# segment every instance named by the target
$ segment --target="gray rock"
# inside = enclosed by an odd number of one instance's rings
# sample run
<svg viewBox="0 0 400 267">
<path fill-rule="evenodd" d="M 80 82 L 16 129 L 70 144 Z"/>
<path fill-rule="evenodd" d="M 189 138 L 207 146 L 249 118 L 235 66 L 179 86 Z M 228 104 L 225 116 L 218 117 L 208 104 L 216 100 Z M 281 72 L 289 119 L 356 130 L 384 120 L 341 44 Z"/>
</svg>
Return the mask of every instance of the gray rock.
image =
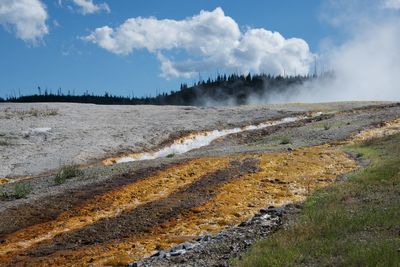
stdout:
<svg viewBox="0 0 400 267">
<path fill-rule="evenodd" d="M 167 253 L 165 251 L 159 250 L 161 251 L 158 251 L 151 256 L 151 258 L 160 258 L 162 259 L 167 257 Z"/>
<path fill-rule="evenodd" d="M 211 239 L 211 236 L 207 235 L 205 236 L 200 240 L 206 242 L 211 241 L 212 237 Z"/>
<path fill-rule="evenodd" d="M 182 249 L 178 250 L 176 250 L 171 252 L 170 255 L 173 256 L 178 256 L 186 253 L 186 250 Z"/>
<path fill-rule="evenodd" d="M 246 246 L 250 246 L 252 243 L 252 242 L 248 240 L 244 240 L 244 242 Z"/>
<path fill-rule="evenodd" d="M 183 244 L 179 244 L 181 245 L 178 245 L 172 248 L 170 251 L 173 252 L 177 251 L 182 250 L 184 249 L 184 245 Z"/>
<path fill-rule="evenodd" d="M 135 263 L 130 263 L 126 266 L 131 267 L 141 267 L 145 266 L 144 263 L 140 262 L 133 262 Z"/>
<path fill-rule="evenodd" d="M 184 243 L 183 246 L 184 249 L 187 250 L 192 250 L 194 248 L 194 244 L 190 243 Z"/>
</svg>

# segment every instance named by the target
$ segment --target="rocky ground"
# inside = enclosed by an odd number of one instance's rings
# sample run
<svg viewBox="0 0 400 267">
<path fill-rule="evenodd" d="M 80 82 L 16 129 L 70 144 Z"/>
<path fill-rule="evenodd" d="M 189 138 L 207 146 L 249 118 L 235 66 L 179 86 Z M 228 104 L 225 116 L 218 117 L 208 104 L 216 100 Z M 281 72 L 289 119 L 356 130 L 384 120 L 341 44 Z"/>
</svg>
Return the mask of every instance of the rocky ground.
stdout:
<svg viewBox="0 0 400 267">
<path fill-rule="evenodd" d="M 207 108 L 203 107 L 153 106 L 104 106 L 88 104 L 56 103 L 34 103 L 30 104 L 0 103 L 0 159 L 2 163 L 0 167 L 0 177 L 32 176 L 57 169 L 60 165 L 74 163 L 82 164 L 95 162 L 99 159 L 123 152 L 130 152 L 150 150 L 175 137 L 190 132 L 228 128 L 261 122 L 274 118 L 289 116 L 294 113 L 315 110 L 321 111 L 340 110 L 374 104 L 381 104 L 377 102 L 349 102 L 347 103 L 275 105 Z"/>
<path fill-rule="evenodd" d="M 384 121 L 391 121 L 400 118 L 400 105 L 396 103 L 349 102 L 347 103 L 277 105 L 252 107 L 218 108 L 118 106 L 106 106 L 67 104 L 1 104 L 0 109 L 0 155 L 1 159 L 0 176 L 6 178 L 0 188 L 3 196 L 11 196 L 23 177 L 23 184 L 29 184 L 30 192 L 22 197 L 3 197 L 0 201 L 0 265 L 10 266 L 21 265 L 129 265 L 168 266 L 172 265 L 193 266 L 226 266 L 232 257 L 237 257 L 256 240 L 278 229 L 301 206 L 293 203 L 301 203 L 312 190 L 323 187 L 356 168 L 357 162 L 340 150 L 340 145 L 364 130 L 383 126 Z M 294 115 L 323 111 L 321 116 L 259 130 L 238 133 L 216 140 L 208 146 L 180 155 L 152 160 L 103 166 L 100 159 L 131 152 L 153 150 L 188 132 L 243 126 Z M 54 175 L 61 164 L 72 162 L 79 163 L 82 173 L 59 184 L 55 183 Z"/>
<path fill-rule="evenodd" d="M 202 236 L 193 241 L 184 243 L 167 250 L 158 251 L 151 256 L 142 261 L 131 263 L 128 266 L 228 266 L 233 258 L 238 258 L 255 242 L 266 238 L 272 233 L 276 231 L 282 227 L 284 221 L 288 221 L 290 217 L 295 215 L 302 206 L 298 204 L 292 204 L 277 208 L 271 206 L 265 209 L 261 209 L 254 217 L 247 221 L 243 222 L 237 226 L 222 231 L 215 235 L 210 235 Z"/>
</svg>

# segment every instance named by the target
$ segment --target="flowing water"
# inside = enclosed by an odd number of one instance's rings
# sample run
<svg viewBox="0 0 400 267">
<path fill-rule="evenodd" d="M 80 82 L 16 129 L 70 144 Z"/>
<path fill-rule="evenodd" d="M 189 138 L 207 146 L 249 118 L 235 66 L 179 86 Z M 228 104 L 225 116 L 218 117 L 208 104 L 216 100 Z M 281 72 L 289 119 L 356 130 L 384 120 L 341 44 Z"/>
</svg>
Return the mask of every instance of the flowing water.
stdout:
<svg viewBox="0 0 400 267">
<path fill-rule="evenodd" d="M 172 144 L 154 152 L 148 152 L 131 154 L 126 156 L 105 160 L 103 164 L 109 165 L 117 163 L 122 163 L 135 161 L 148 160 L 180 154 L 209 145 L 213 141 L 217 139 L 228 135 L 246 131 L 256 130 L 278 125 L 297 121 L 310 118 L 306 116 L 297 116 L 295 117 L 287 117 L 279 120 L 266 122 L 256 125 L 251 125 L 243 127 L 238 127 L 229 129 L 208 131 L 194 134 L 175 140 Z M 319 116 L 323 113 L 318 112 L 312 116 Z"/>
</svg>

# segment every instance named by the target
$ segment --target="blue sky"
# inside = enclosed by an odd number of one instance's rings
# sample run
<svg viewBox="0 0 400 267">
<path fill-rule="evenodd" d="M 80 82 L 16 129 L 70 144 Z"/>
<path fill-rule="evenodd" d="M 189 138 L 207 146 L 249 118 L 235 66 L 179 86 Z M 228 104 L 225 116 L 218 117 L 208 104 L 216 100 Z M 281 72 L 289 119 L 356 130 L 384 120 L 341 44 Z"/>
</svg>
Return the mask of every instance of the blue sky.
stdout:
<svg viewBox="0 0 400 267">
<path fill-rule="evenodd" d="M 323 1 L 315 0 L 269 0 L 241 1 L 237 0 L 215 1 L 186 1 L 182 0 L 160 1 L 151 0 L 143 1 L 119 0 L 80 0 L 84 2 L 91 2 L 98 10 L 84 10 L 82 6 L 72 0 L 17 0 L 16 2 L 40 4 L 44 8 L 46 17 L 38 27 L 34 37 L 24 32 L 18 32 L 18 19 L 9 14 L 0 14 L 0 59 L 0 96 L 37 93 L 37 85 L 54 92 L 61 87 L 65 94 L 68 90 L 80 93 L 86 91 L 102 94 L 107 91 L 117 95 L 133 95 L 137 96 L 154 95 L 156 91 L 165 92 L 178 89 L 181 82 L 192 82 L 198 79 L 198 72 L 203 78 L 218 72 L 247 71 L 256 72 L 260 71 L 280 73 L 287 63 L 287 69 L 297 73 L 305 73 L 314 55 L 320 52 L 322 42 L 329 39 L 339 44 L 343 38 L 343 31 L 332 26 L 321 18 Z M 300 38 L 302 42 L 284 44 L 291 49 L 290 55 L 275 62 L 275 58 L 269 54 L 271 65 L 261 63 L 257 65 L 246 63 L 237 52 L 237 47 L 223 53 L 212 51 L 203 52 L 192 42 L 183 41 L 179 38 L 160 44 L 148 44 L 146 39 L 140 43 L 130 40 L 123 32 L 114 47 L 107 46 L 105 37 L 95 34 L 95 30 L 106 26 L 114 31 L 128 19 L 140 17 L 145 18 L 154 17 L 153 22 L 163 25 L 163 18 L 178 21 L 186 20 L 188 25 L 196 24 L 197 30 L 202 28 L 201 22 L 197 22 L 191 17 L 199 15 L 202 9 L 210 13 L 216 20 L 221 18 L 229 22 L 230 18 L 239 26 L 240 37 L 228 37 L 237 38 L 246 51 L 243 55 L 263 60 L 266 52 L 261 47 L 259 52 L 252 52 L 254 48 L 270 40 L 258 38 L 269 31 L 278 32 L 284 37 L 284 42 L 293 37 Z M 254 32 L 258 41 L 243 41 L 246 33 L 251 33 L 250 29 L 263 29 L 263 32 Z M 167 32 L 155 32 L 147 29 L 150 22 L 146 21 L 143 28 L 156 36 L 165 35 L 161 40 L 167 39 L 171 34 Z M 192 31 L 189 26 L 179 26 L 177 31 L 186 29 L 191 37 L 198 34 Z M 227 63 L 220 64 L 220 59 L 234 60 L 231 66 Z M 161 69 L 162 62 L 169 66 L 169 70 Z M 136 20 L 134 25 L 129 25 L 129 31 L 135 31 Z M 126 41 L 133 41 L 131 47 L 125 48 Z M 224 14 L 215 11 L 219 6 Z M 212 31 L 212 27 L 206 31 L 206 35 Z M 0 9 L 3 2 L 9 0 L 0 0 Z M 232 35 L 237 35 L 233 28 Z M 279 50 L 278 55 L 285 53 Z M 304 47 L 305 42 L 310 49 Z"/>
</svg>

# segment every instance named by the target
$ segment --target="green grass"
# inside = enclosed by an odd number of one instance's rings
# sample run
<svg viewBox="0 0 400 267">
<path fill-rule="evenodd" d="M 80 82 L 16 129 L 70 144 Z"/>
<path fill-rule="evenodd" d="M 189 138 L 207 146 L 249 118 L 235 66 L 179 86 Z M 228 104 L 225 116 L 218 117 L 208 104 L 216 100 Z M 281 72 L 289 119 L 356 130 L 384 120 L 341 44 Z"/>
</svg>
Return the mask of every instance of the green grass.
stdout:
<svg viewBox="0 0 400 267">
<path fill-rule="evenodd" d="M 350 176 L 348 180 L 336 183 L 329 187 L 313 193 L 306 201 L 300 215 L 295 220 L 287 229 L 278 231 L 268 239 L 257 243 L 239 260 L 234 260 L 234 264 L 238 266 L 400 266 L 400 135 L 373 140 L 360 145 L 349 146 L 344 149 L 371 161 L 369 165 Z"/>
<path fill-rule="evenodd" d="M 54 179 L 55 183 L 59 185 L 65 183 L 67 179 L 82 175 L 83 173 L 79 168 L 79 167 L 80 166 L 72 164 L 74 165 L 66 165 L 61 167 L 58 171 Z"/>
<path fill-rule="evenodd" d="M 19 182 L 21 183 L 17 183 L 14 188 L 14 195 L 16 199 L 24 198 L 29 194 L 30 194 L 32 190 L 32 186 L 29 183 L 25 182 Z"/>
<path fill-rule="evenodd" d="M 15 185 L 12 192 L 1 192 L 0 195 L 0 199 L 3 200 L 8 200 L 25 198 L 26 196 L 32 192 L 32 187 L 30 183 L 26 182 L 19 182 L 15 184 Z"/>
</svg>

